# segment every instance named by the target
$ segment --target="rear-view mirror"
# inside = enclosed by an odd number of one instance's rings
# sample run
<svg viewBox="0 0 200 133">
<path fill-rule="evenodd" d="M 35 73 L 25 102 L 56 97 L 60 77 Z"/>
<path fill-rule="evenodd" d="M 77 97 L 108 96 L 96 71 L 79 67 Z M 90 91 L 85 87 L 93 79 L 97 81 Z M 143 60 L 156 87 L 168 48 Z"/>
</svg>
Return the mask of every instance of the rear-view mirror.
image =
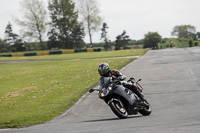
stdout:
<svg viewBox="0 0 200 133">
<path fill-rule="evenodd" d="M 95 90 L 91 88 L 89 91 L 89 93 L 95 92 L 93 91 Z"/>
</svg>

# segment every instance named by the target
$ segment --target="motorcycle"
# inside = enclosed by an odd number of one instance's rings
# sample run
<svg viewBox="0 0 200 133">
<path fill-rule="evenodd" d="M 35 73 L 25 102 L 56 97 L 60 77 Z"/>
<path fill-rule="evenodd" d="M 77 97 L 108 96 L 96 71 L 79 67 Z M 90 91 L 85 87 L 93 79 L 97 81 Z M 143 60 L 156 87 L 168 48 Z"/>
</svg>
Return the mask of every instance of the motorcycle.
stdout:
<svg viewBox="0 0 200 133">
<path fill-rule="evenodd" d="M 88 91 L 91 93 L 95 91 L 98 91 L 99 97 L 100 99 L 104 100 L 106 104 L 110 107 L 114 114 L 120 118 L 123 119 L 128 117 L 128 115 L 134 115 L 138 114 L 138 112 L 144 116 L 150 115 L 152 111 L 151 108 L 150 104 L 145 98 L 141 99 L 133 92 L 131 90 L 124 87 L 123 84 L 124 83 L 133 85 L 135 89 L 138 89 L 142 94 L 143 89 L 141 85 L 138 83 L 142 80 L 140 78 L 137 82 L 132 76 L 128 81 L 121 81 L 120 79 L 113 77 L 104 77 L 102 76 L 99 80 L 99 89 L 96 89 L 92 88 Z"/>
</svg>

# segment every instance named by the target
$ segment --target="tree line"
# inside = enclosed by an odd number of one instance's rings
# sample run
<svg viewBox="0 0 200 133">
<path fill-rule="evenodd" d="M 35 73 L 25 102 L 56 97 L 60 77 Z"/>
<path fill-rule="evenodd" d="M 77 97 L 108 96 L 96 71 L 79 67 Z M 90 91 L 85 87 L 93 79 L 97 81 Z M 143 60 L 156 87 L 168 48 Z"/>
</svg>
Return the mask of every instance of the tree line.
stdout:
<svg viewBox="0 0 200 133">
<path fill-rule="evenodd" d="M 48 10 L 50 21 L 48 21 L 48 16 L 47 11 L 42 0 L 24 0 L 20 3 L 21 7 L 21 11 L 23 15 L 20 19 L 15 17 L 15 21 L 21 28 L 20 32 L 23 39 L 24 40 L 20 39 L 19 34 L 13 33 L 12 29 L 12 25 L 9 21 L 5 31 L 5 36 L 4 40 L 0 40 L 1 52 L 12 51 L 22 51 L 26 45 L 21 42 L 25 42 L 27 44 L 34 42 L 39 42 L 39 49 L 41 50 L 54 48 L 65 49 L 79 48 L 84 47 L 85 44 L 83 40 L 87 32 L 89 33 L 91 46 L 92 44 L 92 35 L 95 31 L 99 30 L 100 25 L 102 22 L 101 18 L 99 15 L 98 3 L 94 0 L 76 0 L 75 2 L 71 0 L 48 0 Z M 20 48 L 15 47 L 19 45 Z M 49 41 L 43 41 L 47 39 Z"/>
<path fill-rule="evenodd" d="M 9 22 L 5 29 L 5 36 L 4 40 L 0 39 L 0 52 L 32 50 L 59 49 L 76 49 L 83 48 L 85 45 L 84 39 L 86 34 L 88 34 L 90 39 L 90 45 L 92 48 L 92 34 L 97 31 L 101 30 L 101 39 L 104 43 L 105 50 L 112 50 L 112 44 L 110 39 L 109 41 L 108 32 L 108 26 L 106 22 L 102 23 L 102 19 L 99 13 L 98 4 L 96 0 L 48 0 L 48 13 L 42 0 L 41 0 L 24 0 L 20 3 L 21 7 L 22 18 L 15 18 L 15 22 L 21 27 L 20 31 L 21 35 L 14 33 L 12 29 L 12 24 Z M 196 32 L 195 26 L 189 25 L 180 25 L 173 28 L 171 35 L 180 38 L 190 38 L 197 41 L 200 37 L 200 32 Z M 143 41 L 144 43 L 144 48 L 158 47 L 156 46 L 162 39 L 158 32 L 148 32 L 144 37 Z M 124 30 L 121 34 L 116 37 L 115 44 L 115 50 L 127 49 L 126 44 L 131 40 Z M 50 19 L 48 21 L 48 14 Z"/>
<path fill-rule="evenodd" d="M 198 45 L 198 41 L 200 41 L 200 32 L 196 32 L 196 27 L 191 25 L 177 25 L 179 26 L 175 26 L 172 30 L 171 34 L 172 38 L 173 36 L 180 39 L 183 38 L 188 39 L 189 41 L 188 43 L 190 47 Z M 144 48 L 158 48 L 158 43 L 162 41 L 162 37 L 160 36 L 158 32 L 150 32 L 146 34 L 145 33 L 144 41 L 143 39 L 144 44 Z M 196 41 L 196 43 L 192 42 L 195 41 Z"/>
<path fill-rule="evenodd" d="M 198 46 L 199 45 L 200 37 L 200 32 L 196 32 L 196 27 L 191 25 L 180 25 L 176 26 L 172 29 L 171 36 L 173 36 L 180 39 L 183 38 L 189 40 L 188 43 L 190 47 L 194 46 Z M 150 48 L 157 49 L 158 47 L 158 43 L 162 41 L 163 40 L 161 35 L 157 32 L 148 32 L 148 33 L 144 35 L 144 39 L 140 40 L 143 42 L 143 48 Z M 126 35 L 126 31 L 122 31 L 124 32 L 122 34 L 117 36 L 116 38 L 115 45 L 115 50 L 124 49 L 128 48 L 126 46 L 130 40 L 128 35 Z M 108 27 L 106 23 L 103 23 L 103 28 L 100 30 L 102 30 L 101 39 L 103 39 L 104 43 L 105 43 L 104 48 L 107 50 L 111 49 L 111 41 L 108 39 L 107 32 Z"/>
</svg>

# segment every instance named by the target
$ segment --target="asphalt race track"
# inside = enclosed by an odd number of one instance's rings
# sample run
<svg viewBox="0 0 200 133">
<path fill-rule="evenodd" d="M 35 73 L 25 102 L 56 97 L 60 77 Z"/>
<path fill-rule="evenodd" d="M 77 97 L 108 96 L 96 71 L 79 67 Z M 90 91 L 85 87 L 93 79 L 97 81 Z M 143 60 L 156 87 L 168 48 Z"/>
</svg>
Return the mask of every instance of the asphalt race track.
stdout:
<svg viewBox="0 0 200 133">
<path fill-rule="evenodd" d="M 107 133 L 183 133 L 196 133 L 200 132 L 200 47 L 195 47 L 193 48 L 183 48 L 179 49 L 175 48 L 171 49 L 156 50 L 152 50 L 148 52 L 143 56 L 121 69 L 121 72 L 128 77 L 133 76 L 137 79 L 142 78 L 141 83 L 144 89 L 144 94 L 151 104 L 152 108 L 152 115 L 143 117 L 139 114 L 135 116 L 131 116 L 127 119 L 118 119 L 104 102 L 98 98 L 97 93 L 89 94 L 85 95 L 78 103 L 63 114 L 44 124 L 18 129 L 1 129 L 0 133 L 100 133 L 98 132 Z"/>
</svg>

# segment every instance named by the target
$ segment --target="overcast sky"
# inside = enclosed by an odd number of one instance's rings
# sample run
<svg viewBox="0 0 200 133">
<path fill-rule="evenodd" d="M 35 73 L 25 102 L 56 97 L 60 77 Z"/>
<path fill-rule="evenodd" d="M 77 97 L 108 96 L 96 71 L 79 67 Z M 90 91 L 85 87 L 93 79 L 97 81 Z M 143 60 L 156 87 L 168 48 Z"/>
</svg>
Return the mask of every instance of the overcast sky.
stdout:
<svg viewBox="0 0 200 133">
<path fill-rule="evenodd" d="M 109 28 L 108 33 L 109 38 L 112 42 L 116 40 L 116 36 L 120 34 L 125 30 L 131 39 L 138 40 L 144 38 L 144 34 L 146 34 L 149 32 L 157 32 L 164 38 L 171 37 L 171 32 L 174 26 L 180 25 L 184 25 L 189 24 L 195 26 L 197 31 L 200 32 L 200 0 L 98 0 L 102 18 L 103 18 L 103 22 L 107 23 Z M 20 0 L 0 0 L 0 38 L 4 38 L 5 29 L 9 21 L 11 22 L 14 33 L 20 34 L 19 28 L 13 20 L 13 16 L 20 17 L 21 15 L 19 11 L 20 9 Z M 93 42 L 100 42 L 100 36 L 101 32 L 93 34 Z M 86 36 L 84 41 L 89 42 L 89 37 Z M 43 0 L 47 6 L 48 0 Z"/>
</svg>

